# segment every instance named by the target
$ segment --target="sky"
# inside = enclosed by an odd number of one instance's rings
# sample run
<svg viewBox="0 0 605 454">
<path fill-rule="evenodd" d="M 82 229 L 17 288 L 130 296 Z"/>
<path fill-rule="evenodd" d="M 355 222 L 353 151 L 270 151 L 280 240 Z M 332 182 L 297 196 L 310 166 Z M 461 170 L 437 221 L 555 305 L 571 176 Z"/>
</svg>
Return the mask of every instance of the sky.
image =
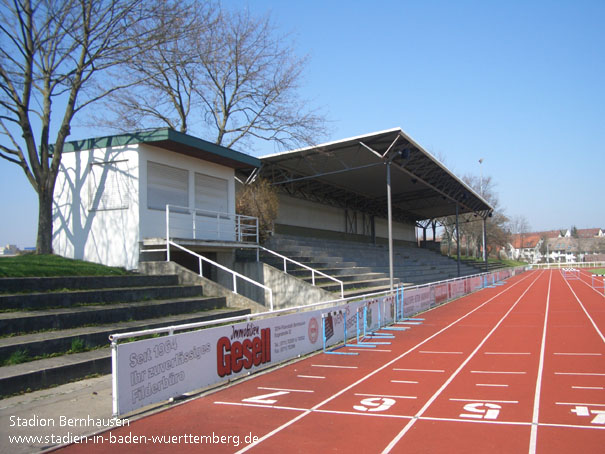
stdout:
<svg viewBox="0 0 605 454">
<path fill-rule="evenodd" d="M 501 209 L 509 216 L 525 216 L 532 230 L 605 227 L 603 187 L 605 173 L 605 0 L 535 1 L 426 1 L 254 0 L 222 0 L 225 8 L 248 8 L 253 15 L 269 14 L 281 33 L 292 33 L 298 53 L 309 57 L 299 93 L 329 118 L 329 142 L 398 126 L 460 177 L 468 174 L 492 176 Z M 37 226 L 37 197 L 19 167 L 0 159 L 0 245 L 34 246 Z M 105 132 L 86 128 L 73 128 L 70 140 L 101 135 Z M 278 151 L 266 144 L 253 154 L 260 155 Z"/>
</svg>

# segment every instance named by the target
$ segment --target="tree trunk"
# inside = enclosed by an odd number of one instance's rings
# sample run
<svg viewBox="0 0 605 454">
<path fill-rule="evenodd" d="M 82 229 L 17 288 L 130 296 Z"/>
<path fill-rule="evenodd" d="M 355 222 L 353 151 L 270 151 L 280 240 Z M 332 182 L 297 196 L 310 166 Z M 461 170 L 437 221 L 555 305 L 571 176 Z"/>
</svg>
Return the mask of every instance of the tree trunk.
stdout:
<svg viewBox="0 0 605 454">
<path fill-rule="evenodd" d="M 52 212 L 53 192 L 45 188 L 39 188 L 38 195 L 39 207 L 38 226 L 36 250 L 36 254 L 52 254 L 52 237 L 53 225 Z"/>
</svg>

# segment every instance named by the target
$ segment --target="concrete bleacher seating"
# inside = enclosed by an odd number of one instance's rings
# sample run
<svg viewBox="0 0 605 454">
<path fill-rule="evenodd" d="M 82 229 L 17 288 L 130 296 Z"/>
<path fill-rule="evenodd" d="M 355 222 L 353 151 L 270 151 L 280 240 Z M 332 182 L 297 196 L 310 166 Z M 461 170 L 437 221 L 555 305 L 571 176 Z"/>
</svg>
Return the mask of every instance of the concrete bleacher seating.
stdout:
<svg viewBox="0 0 605 454">
<path fill-rule="evenodd" d="M 343 281 L 345 286 L 345 296 L 350 296 L 377 291 L 381 291 L 389 288 L 389 259 L 387 246 L 341 240 L 314 238 L 281 234 L 276 234 L 265 244 L 268 248 Z M 394 249 L 393 263 L 395 284 L 415 285 L 457 277 L 457 261 L 430 250 L 410 246 L 396 245 Z M 290 265 L 287 272 L 310 282 L 310 271 Z M 335 292 L 340 289 L 338 285 L 326 278 L 316 278 L 316 282 L 326 290 Z M 478 270 L 461 263 L 460 270 L 462 275 L 477 274 Z M 263 257 L 264 261 L 279 268 L 283 266 L 271 257 Z"/>
</svg>

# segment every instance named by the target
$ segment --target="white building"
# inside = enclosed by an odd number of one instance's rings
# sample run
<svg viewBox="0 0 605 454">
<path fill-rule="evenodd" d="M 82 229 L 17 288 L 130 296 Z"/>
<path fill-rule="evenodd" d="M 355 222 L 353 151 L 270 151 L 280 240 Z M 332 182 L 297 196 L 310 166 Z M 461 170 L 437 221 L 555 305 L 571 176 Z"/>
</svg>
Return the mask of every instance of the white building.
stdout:
<svg viewBox="0 0 605 454">
<path fill-rule="evenodd" d="M 168 224 L 170 225 L 170 236 L 190 239 L 199 238 L 213 242 L 230 243 L 237 242 L 235 206 L 235 170 L 240 169 L 252 169 L 259 166 L 258 159 L 167 128 L 67 143 L 56 183 L 53 216 L 54 223 L 53 250 L 60 255 L 130 269 L 137 269 L 141 250 L 147 245 L 165 244 Z M 166 205 L 173 206 L 168 217 Z"/>
<path fill-rule="evenodd" d="M 18 246 L 9 244 L 5 246 L 0 246 L 0 255 L 3 256 L 11 256 L 16 255 L 20 252 Z"/>
</svg>

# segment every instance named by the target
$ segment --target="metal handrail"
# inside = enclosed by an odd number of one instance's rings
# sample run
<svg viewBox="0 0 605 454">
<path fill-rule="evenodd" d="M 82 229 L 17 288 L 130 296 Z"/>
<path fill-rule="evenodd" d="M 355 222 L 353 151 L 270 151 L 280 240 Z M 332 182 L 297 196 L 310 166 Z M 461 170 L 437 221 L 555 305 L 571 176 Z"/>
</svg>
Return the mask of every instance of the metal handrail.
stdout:
<svg viewBox="0 0 605 454">
<path fill-rule="evenodd" d="M 340 284 L 341 290 L 341 298 L 344 298 L 344 286 L 343 282 L 318 270 L 316 270 L 308 266 L 294 260 L 288 257 L 282 255 L 276 252 L 259 245 L 258 248 L 270 253 L 282 259 L 283 259 L 284 271 L 287 275 L 287 262 L 290 262 L 298 266 L 306 269 L 311 271 L 312 275 L 312 285 L 316 286 L 315 285 L 315 273 L 316 273 Z"/>
<path fill-rule="evenodd" d="M 234 213 L 229 213 L 172 205 L 166 205 L 166 227 L 167 239 L 175 235 L 170 235 L 171 228 L 170 224 L 171 214 L 177 214 L 183 216 L 191 216 L 191 223 L 189 232 L 191 239 L 206 239 L 198 234 L 198 219 L 203 216 L 209 218 L 216 218 L 216 231 L 212 231 L 219 239 L 224 232 L 221 229 L 221 221 L 233 221 L 232 232 L 230 228 L 228 234 L 233 236 L 237 242 L 252 243 L 258 244 L 259 238 L 258 218 Z"/>
<path fill-rule="evenodd" d="M 172 246 L 176 247 L 198 258 L 199 268 L 199 275 L 203 277 L 202 272 L 202 261 L 205 261 L 223 270 L 232 274 L 233 278 L 233 292 L 237 295 L 237 279 L 238 277 L 248 282 L 264 289 L 264 290 L 269 292 L 270 307 L 270 311 L 273 311 L 273 294 L 272 289 L 251 279 L 224 266 L 209 259 L 186 248 L 170 240 L 167 240 L 168 246 L 167 261 L 170 261 L 170 254 L 169 247 Z"/>
</svg>

